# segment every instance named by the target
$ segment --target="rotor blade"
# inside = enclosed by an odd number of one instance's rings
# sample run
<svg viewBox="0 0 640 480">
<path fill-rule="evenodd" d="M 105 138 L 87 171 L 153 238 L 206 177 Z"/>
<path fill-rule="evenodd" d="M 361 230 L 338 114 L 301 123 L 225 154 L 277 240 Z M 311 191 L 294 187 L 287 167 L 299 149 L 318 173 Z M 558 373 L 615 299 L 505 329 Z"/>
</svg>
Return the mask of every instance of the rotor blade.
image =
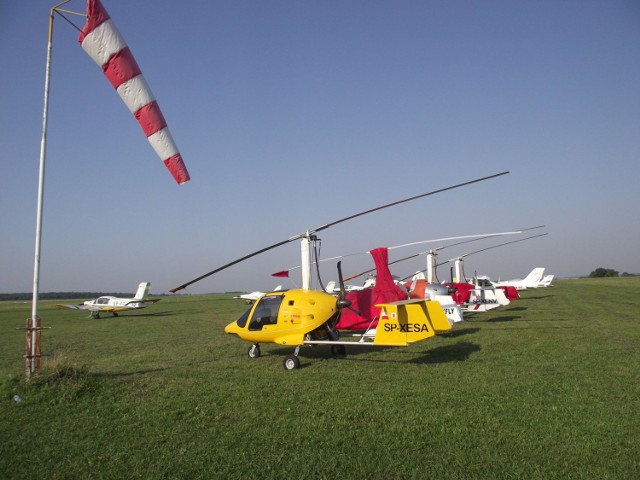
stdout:
<svg viewBox="0 0 640 480">
<path fill-rule="evenodd" d="M 256 251 L 224 265 L 179 286 L 169 290 L 172 294 L 185 288 L 190 285 L 218 272 L 252 257 L 283 245 L 292 241 L 297 240 L 328 228 L 335 225 L 360 216 L 417 199 L 458 188 L 501 176 L 509 173 L 509 171 L 505 171 L 500 173 L 457 184 L 449 187 L 443 188 L 394 202 L 345 217 L 336 221 L 328 223 L 314 229 L 299 234 Z"/>
<path fill-rule="evenodd" d="M 540 234 L 513 241 L 507 242 L 500 244 L 481 249 L 473 252 L 468 253 L 446 261 L 437 265 L 439 266 L 455 260 L 459 259 L 478 253 L 485 251 L 502 246 L 515 243 L 521 242 L 526 240 L 543 236 L 548 235 L 548 233 L 543 233 L 545 234 Z"/>
<path fill-rule="evenodd" d="M 393 206 L 411 201 L 417 199 L 458 188 L 501 176 L 509 173 L 509 171 L 505 171 L 500 173 L 465 182 L 448 187 L 436 190 L 397 201 L 378 207 L 364 211 L 318 227 L 311 231 L 314 233 L 325 229 L 348 220 Z"/>
<path fill-rule="evenodd" d="M 542 224 L 541 226 L 531 227 L 514 231 L 504 232 L 458 236 L 419 241 L 390 247 L 387 248 L 390 250 L 416 245 L 441 241 L 461 239 L 472 239 L 435 248 L 434 250 L 439 250 L 453 246 L 502 235 L 520 234 L 526 231 L 544 227 Z M 332 260 L 341 259 L 358 255 L 369 254 L 371 251 L 366 251 L 324 258 L 319 260 L 318 262 L 324 262 Z M 288 276 L 288 272 L 301 268 L 300 265 L 270 274 L 273 276 Z M 397 260 L 388 264 L 390 265 L 406 259 L 414 258 L 417 255 L 429 253 L 427 252 L 421 252 L 421 253 Z M 344 280 L 349 280 L 374 270 L 367 271 L 350 277 Z M 314 265 L 318 263 L 313 261 Z"/>
<path fill-rule="evenodd" d="M 478 238 L 463 241 L 450 244 L 440 247 L 435 248 L 436 251 L 451 247 L 473 242 L 486 239 L 487 238 L 491 238 L 495 236 L 500 236 L 503 234 L 490 234 L 485 236 Z M 533 227 L 522 229 L 516 233 L 521 233 L 527 231 L 544 227 L 544 225 Z M 429 253 L 427 252 L 423 252 L 424 254 Z"/>
<path fill-rule="evenodd" d="M 179 286 L 169 290 L 172 293 L 174 293 L 185 288 L 190 285 L 227 268 L 248 259 L 252 257 L 290 242 L 299 238 L 300 237 L 292 237 L 292 238 L 279 242 L 254 252 L 247 255 L 224 265 Z"/>
<path fill-rule="evenodd" d="M 410 246 L 441 241 L 455 240 L 462 239 L 467 239 L 472 238 L 477 239 L 490 238 L 488 237 L 507 235 L 515 234 L 519 234 L 526 230 L 520 230 L 516 231 L 502 232 L 482 234 L 468 235 L 452 237 L 448 237 L 430 240 L 426 240 L 420 241 L 389 247 L 388 246 L 388 250 L 407 247 Z M 539 228 L 538 226 L 533 228 Z"/>
<path fill-rule="evenodd" d="M 495 248 L 506 245 L 523 241 L 530 239 L 548 235 L 548 233 L 543 233 L 545 234 L 541 234 L 528 237 L 492 246 L 468 253 L 460 256 L 437 264 L 435 268 L 446 264 L 457 259 L 460 259 L 473 254 L 478 253 Z M 421 273 L 427 271 L 424 269 L 416 272 L 400 280 L 405 280 L 411 277 L 417 273 Z M 522 230 L 524 231 L 541 227 L 532 227 L 532 228 Z M 405 260 L 412 257 L 408 257 L 400 260 Z M 462 243 L 468 243 L 466 242 L 459 242 Z M 471 240 L 467 242 L 475 241 Z"/>
<path fill-rule="evenodd" d="M 518 234 L 526 231 L 544 227 L 542 224 L 541 226 L 531 227 L 511 232 L 502 232 L 486 234 L 460 236 L 443 238 L 439 239 L 422 241 L 410 243 L 387 248 L 389 250 L 409 246 L 426 243 L 464 238 L 471 238 L 471 239 L 435 248 L 434 250 L 442 250 L 442 249 L 463 244 L 503 235 Z M 388 263 L 390 265 L 414 258 L 428 253 L 430 252 L 421 252 L 419 253 L 410 255 Z M 375 268 L 350 276 L 344 280 L 347 281 L 357 278 L 365 274 L 375 271 Z"/>
</svg>

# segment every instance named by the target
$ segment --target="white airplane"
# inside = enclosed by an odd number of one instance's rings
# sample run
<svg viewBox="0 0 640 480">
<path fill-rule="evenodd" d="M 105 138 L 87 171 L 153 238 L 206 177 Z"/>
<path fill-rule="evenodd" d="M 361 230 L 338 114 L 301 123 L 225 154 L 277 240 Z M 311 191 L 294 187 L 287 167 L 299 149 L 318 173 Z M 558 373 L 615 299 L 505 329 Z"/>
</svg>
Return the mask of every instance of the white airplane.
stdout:
<svg viewBox="0 0 640 480">
<path fill-rule="evenodd" d="M 235 299 L 243 299 L 248 304 L 250 304 L 256 301 L 264 295 L 265 295 L 265 292 L 257 291 L 256 291 L 236 296 L 232 297 Z M 278 291 L 282 290 L 282 285 L 278 285 L 273 291 Z"/>
<path fill-rule="evenodd" d="M 369 274 L 366 280 L 363 285 L 359 285 L 347 284 L 344 285 L 345 292 L 358 291 L 374 287 L 376 282 L 375 275 Z M 337 287 L 336 281 L 330 280 L 325 288 L 325 292 L 330 294 L 339 293 L 340 291 L 339 285 Z"/>
<path fill-rule="evenodd" d="M 543 279 L 545 268 L 541 267 L 537 267 L 532 270 L 524 279 L 515 279 L 511 280 L 494 282 L 494 286 L 512 286 L 519 290 L 524 290 L 528 288 L 537 288 L 540 284 Z"/>
<path fill-rule="evenodd" d="M 541 281 L 539 282 L 538 287 L 547 287 L 552 286 L 551 283 L 553 281 L 554 277 L 554 275 L 545 275 Z"/>
<path fill-rule="evenodd" d="M 89 310 L 91 313 L 91 318 L 100 318 L 100 312 L 108 312 L 113 314 L 113 316 L 118 316 L 117 312 L 121 311 L 144 308 L 147 303 L 154 303 L 159 301 L 160 299 L 147 300 L 147 296 L 150 288 L 150 282 L 143 282 L 139 284 L 136 294 L 133 298 L 120 298 L 112 296 L 102 296 L 93 300 L 86 301 L 82 304 L 76 305 L 70 305 L 58 304 L 57 307 L 82 310 Z"/>
</svg>

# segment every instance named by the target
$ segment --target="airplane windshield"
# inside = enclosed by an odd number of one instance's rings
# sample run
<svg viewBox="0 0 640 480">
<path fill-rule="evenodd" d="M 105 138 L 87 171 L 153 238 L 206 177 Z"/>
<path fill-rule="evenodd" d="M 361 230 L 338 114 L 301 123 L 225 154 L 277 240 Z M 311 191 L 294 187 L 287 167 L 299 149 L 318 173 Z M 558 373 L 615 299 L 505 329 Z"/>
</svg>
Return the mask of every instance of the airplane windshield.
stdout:
<svg viewBox="0 0 640 480">
<path fill-rule="evenodd" d="M 278 313 L 281 304 L 284 297 L 283 295 L 276 295 L 272 296 L 270 295 L 261 297 L 254 309 L 249 325 L 249 330 L 262 330 L 263 326 L 277 323 Z"/>
</svg>

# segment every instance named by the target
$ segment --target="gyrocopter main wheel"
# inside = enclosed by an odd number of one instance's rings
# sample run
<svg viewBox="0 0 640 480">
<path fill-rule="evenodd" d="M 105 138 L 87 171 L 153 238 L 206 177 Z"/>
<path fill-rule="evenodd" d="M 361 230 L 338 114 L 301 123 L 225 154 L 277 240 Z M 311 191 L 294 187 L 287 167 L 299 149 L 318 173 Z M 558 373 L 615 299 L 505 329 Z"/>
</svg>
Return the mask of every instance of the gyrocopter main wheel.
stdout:
<svg viewBox="0 0 640 480">
<path fill-rule="evenodd" d="M 249 347 L 248 352 L 248 357 L 251 358 L 256 358 L 260 357 L 261 353 L 260 348 L 258 344 L 254 344 Z"/>
<path fill-rule="evenodd" d="M 299 358 L 295 355 L 293 354 L 289 354 L 291 355 L 288 355 L 284 358 L 283 365 L 286 370 L 294 370 L 298 368 L 299 368 L 300 364 Z"/>
</svg>

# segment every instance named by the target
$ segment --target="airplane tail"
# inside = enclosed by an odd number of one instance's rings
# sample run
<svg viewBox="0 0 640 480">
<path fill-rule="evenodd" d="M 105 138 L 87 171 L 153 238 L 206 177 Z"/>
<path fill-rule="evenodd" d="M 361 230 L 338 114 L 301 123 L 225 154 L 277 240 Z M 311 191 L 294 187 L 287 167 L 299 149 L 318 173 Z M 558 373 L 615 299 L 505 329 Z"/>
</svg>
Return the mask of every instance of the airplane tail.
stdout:
<svg viewBox="0 0 640 480">
<path fill-rule="evenodd" d="M 551 286 L 551 282 L 553 281 L 554 277 L 554 275 L 547 275 L 542 278 L 543 279 L 539 282 L 539 286 L 546 287 Z"/>
<path fill-rule="evenodd" d="M 439 302 L 424 300 L 408 300 L 378 305 L 381 309 L 380 316 L 373 344 L 385 346 L 403 346 L 435 336 L 436 331 L 444 331 L 452 328 Z"/>
<path fill-rule="evenodd" d="M 137 291 L 133 299 L 134 300 L 142 301 L 145 300 L 148 295 L 150 288 L 150 282 L 143 282 L 139 284 Z"/>
<path fill-rule="evenodd" d="M 535 285 L 542 280 L 544 274 L 545 268 L 541 267 L 536 267 L 523 279 L 523 283 L 528 286 L 529 285 Z"/>
</svg>

